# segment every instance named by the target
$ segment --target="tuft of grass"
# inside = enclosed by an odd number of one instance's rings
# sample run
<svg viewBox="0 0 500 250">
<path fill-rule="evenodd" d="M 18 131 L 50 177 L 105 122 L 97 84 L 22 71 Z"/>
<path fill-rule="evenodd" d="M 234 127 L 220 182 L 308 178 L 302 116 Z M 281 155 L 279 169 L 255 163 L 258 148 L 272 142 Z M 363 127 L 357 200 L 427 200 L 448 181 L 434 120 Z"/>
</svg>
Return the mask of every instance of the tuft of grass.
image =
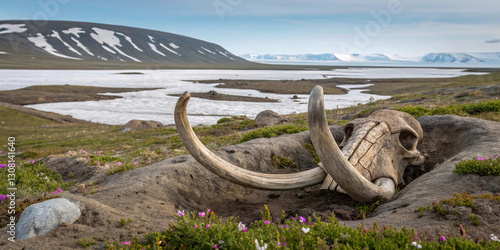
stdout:
<svg viewBox="0 0 500 250">
<path fill-rule="evenodd" d="M 314 161 L 316 164 L 320 163 L 320 160 L 318 155 L 314 147 L 315 146 L 310 143 L 305 143 L 304 146 L 313 156 L 314 157 Z"/>
<path fill-rule="evenodd" d="M 81 239 L 79 239 L 78 242 L 82 248 L 86 248 L 97 244 L 97 242 L 89 240 L 88 240 L 85 238 Z"/>
<path fill-rule="evenodd" d="M 126 219 L 122 218 L 120 219 L 120 223 L 122 226 L 126 226 L 128 224 L 132 222 L 132 220 L 130 219 L 124 220 Z"/>
<path fill-rule="evenodd" d="M 356 207 L 360 213 L 360 216 L 362 216 L 363 220 L 367 218 L 365 217 L 372 212 L 379 206 L 381 205 L 382 201 L 383 200 L 381 200 L 371 203 L 361 203 L 356 205 Z"/>
<path fill-rule="evenodd" d="M 484 176 L 489 175 L 500 175 L 500 156 L 493 155 L 488 157 L 482 158 L 480 157 L 469 160 L 465 160 L 460 162 L 455 165 L 456 168 L 453 172 L 457 174 L 475 174 Z"/>
<path fill-rule="evenodd" d="M 478 226 L 480 225 L 480 221 L 477 215 L 473 214 L 472 213 L 469 217 L 469 218 L 474 226 Z"/>
<path fill-rule="evenodd" d="M 385 226 L 381 227 L 375 222 L 369 229 L 362 224 L 357 227 L 350 227 L 340 224 L 333 215 L 325 220 L 315 215 L 307 218 L 300 216 L 285 218 L 284 213 L 280 216 L 274 218 L 267 208 L 262 214 L 262 219 L 254 222 L 247 226 L 234 217 L 230 217 L 224 220 L 211 211 L 183 213 L 179 211 L 176 217 L 177 221 L 170 224 L 168 231 L 147 233 L 142 241 L 136 237 L 129 241 L 105 245 L 109 249 L 256 249 L 279 249 L 283 248 L 298 249 L 408 249 L 415 248 L 416 241 L 423 240 L 419 242 L 423 249 L 475 249 L 480 248 L 495 249 L 500 247 L 500 242 L 490 241 L 480 239 L 473 240 L 465 238 L 448 238 L 443 241 L 439 239 L 439 235 L 430 238 L 427 232 L 418 233 L 413 229 L 398 229 L 392 226 Z"/>
<path fill-rule="evenodd" d="M 260 128 L 245 134 L 240 141 L 240 143 L 248 141 L 259 138 L 270 138 L 286 134 L 292 134 L 302 132 L 308 130 L 308 128 L 306 125 L 302 124 L 297 125 L 293 124 L 286 124 L 284 125 L 279 125 L 268 127 Z"/>
<path fill-rule="evenodd" d="M 288 168 L 298 168 L 298 165 L 290 158 L 286 156 L 275 155 L 272 157 L 273 163 L 274 165 L 278 167 L 287 169 Z"/>
</svg>

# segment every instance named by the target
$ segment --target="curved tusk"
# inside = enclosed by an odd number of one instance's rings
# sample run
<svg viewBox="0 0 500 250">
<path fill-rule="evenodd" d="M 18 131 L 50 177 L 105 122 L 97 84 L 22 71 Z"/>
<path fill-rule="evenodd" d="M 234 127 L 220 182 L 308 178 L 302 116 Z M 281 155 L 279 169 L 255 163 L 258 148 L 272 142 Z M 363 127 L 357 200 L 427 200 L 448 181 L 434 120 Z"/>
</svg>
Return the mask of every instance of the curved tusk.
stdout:
<svg viewBox="0 0 500 250">
<path fill-rule="evenodd" d="M 343 155 L 336 143 L 330 131 L 326 118 L 324 103 L 323 90 L 321 86 L 316 86 L 311 93 L 308 106 L 308 120 L 311 139 L 326 172 L 331 175 L 334 180 L 339 184 L 346 193 L 359 202 L 373 202 L 382 199 L 390 199 L 394 194 L 394 187 L 391 189 L 386 186 L 379 186 L 369 181 L 358 172 Z"/>
<path fill-rule="evenodd" d="M 248 187 L 267 190 L 283 190 L 303 188 L 317 184 L 322 183 L 326 176 L 324 170 L 318 167 L 298 173 L 290 174 L 268 174 L 255 172 L 238 167 L 222 159 L 206 148 L 196 136 L 188 120 L 187 115 L 186 107 L 190 97 L 190 93 L 186 92 L 181 95 L 176 104 L 174 116 L 177 129 L 180 136 L 186 148 L 189 152 L 199 163 L 218 176 L 231 182 Z"/>
</svg>

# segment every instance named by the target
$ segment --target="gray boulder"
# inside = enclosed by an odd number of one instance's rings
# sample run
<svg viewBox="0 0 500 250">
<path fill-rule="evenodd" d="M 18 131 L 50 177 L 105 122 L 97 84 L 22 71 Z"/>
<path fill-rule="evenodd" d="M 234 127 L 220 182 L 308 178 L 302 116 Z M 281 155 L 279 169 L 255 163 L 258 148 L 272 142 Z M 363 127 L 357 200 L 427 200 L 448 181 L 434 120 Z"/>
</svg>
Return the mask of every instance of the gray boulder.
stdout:
<svg viewBox="0 0 500 250">
<path fill-rule="evenodd" d="M 76 204 L 64 198 L 50 199 L 44 202 L 31 205 L 24 210 L 16 227 L 16 239 L 25 239 L 45 234 L 61 225 L 63 222 L 69 225 L 75 222 L 81 216 L 81 210 Z"/>
<path fill-rule="evenodd" d="M 133 120 L 131 120 L 120 129 L 121 132 L 133 132 L 162 127 L 164 126 L 161 122 L 153 121 Z"/>
<path fill-rule="evenodd" d="M 273 111 L 269 110 L 266 110 L 261 112 L 256 116 L 255 120 L 256 122 L 260 127 L 277 125 L 283 123 L 288 121 L 285 119 L 277 113 Z"/>
</svg>

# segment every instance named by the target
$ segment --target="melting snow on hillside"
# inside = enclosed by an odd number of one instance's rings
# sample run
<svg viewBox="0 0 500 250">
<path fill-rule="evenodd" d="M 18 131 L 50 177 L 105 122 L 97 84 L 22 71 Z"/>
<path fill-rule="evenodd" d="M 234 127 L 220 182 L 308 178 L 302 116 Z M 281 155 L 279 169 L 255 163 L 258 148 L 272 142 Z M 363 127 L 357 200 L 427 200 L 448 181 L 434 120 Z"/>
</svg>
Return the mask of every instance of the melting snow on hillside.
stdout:
<svg viewBox="0 0 500 250">
<path fill-rule="evenodd" d="M 28 30 L 29 29 L 25 28 L 25 24 L 0 24 L 0 34 L 17 33 L 21 33 Z"/>
<path fill-rule="evenodd" d="M 82 54 L 75 49 L 70 45 L 62 39 L 58 32 L 53 30 L 53 34 L 50 36 L 53 37 L 58 38 L 69 50 L 81 56 Z"/>
<path fill-rule="evenodd" d="M 118 48 L 118 47 L 122 47 L 122 43 L 121 45 L 120 40 L 116 35 L 115 37 L 115 31 L 108 30 L 94 27 L 95 28 L 91 28 L 97 33 L 91 33 L 91 37 L 102 45 L 106 50 L 110 51 L 109 48 L 104 47 L 104 44 L 108 45 L 112 49 L 116 51 L 120 54 L 137 62 L 141 62 L 141 61 L 125 53 Z"/>
<path fill-rule="evenodd" d="M 76 28 L 71 28 L 67 30 L 65 30 L 61 31 L 65 34 L 72 34 L 77 37 L 80 38 L 80 35 L 78 35 L 86 32 L 81 28 L 75 27 Z"/>
<path fill-rule="evenodd" d="M 28 40 L 32 42 L 38 47 L 53 55 L 63 58 L 78 60 L 82 60 L 79 58 L 77 58 L 64 55 L 61 54 L 48 43 L 46 39 L 41 33 L 37 33 L 37 36 L 35 37 L 28 37 Z"/>
</svg>

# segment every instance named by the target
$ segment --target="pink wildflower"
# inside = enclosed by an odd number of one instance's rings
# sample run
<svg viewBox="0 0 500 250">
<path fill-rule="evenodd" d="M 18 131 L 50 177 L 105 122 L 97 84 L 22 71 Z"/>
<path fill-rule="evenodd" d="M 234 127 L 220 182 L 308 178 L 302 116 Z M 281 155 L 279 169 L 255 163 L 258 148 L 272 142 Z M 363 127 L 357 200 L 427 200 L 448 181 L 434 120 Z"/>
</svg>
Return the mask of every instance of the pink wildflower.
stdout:
<svg viewBox="0 0 500 250">
<path fill-rule="evenodd" d="M 132 243 L 130 242 L 125 242 L 122 244 L 126 245 L 130 245 Z"/>
<path fill-rule="evenodd" d="M 215 244 L 214 247 L 214 249 L 218 249 L 217 244 Z"/>
<path fill-rule="evenodd" d="M 206 229 L 209 229 L 210 228 L 210 224 L 207 224 Z"/>
<path fill-rule="evenodd" d="M 445 236 L 441 236 L 440 239 L 441 243 L 442 242 L 446 241 L 446 237 Z"/>
<path fill-rule="evenodd" d="M 264 224 L 269 225 L 267 224 L 271 224 L 271 222 L 269 221 L 264 221 Z"/>
<path fill-rule="evenodd" d="M 123 164 L 120 162 L 118 162 L 118 166 L 121 166 Z"/>
<path fill-rule="evenodd" d="M 204 218 L 206 214 L 204 212 L 200 212 L 199 215 L 200 217 Z"/>
<path fill-rule="evenodd" d="M 195 225 L 194 228 L 196 229 L 198 226 L 199 225 Z"/>
</svg>

